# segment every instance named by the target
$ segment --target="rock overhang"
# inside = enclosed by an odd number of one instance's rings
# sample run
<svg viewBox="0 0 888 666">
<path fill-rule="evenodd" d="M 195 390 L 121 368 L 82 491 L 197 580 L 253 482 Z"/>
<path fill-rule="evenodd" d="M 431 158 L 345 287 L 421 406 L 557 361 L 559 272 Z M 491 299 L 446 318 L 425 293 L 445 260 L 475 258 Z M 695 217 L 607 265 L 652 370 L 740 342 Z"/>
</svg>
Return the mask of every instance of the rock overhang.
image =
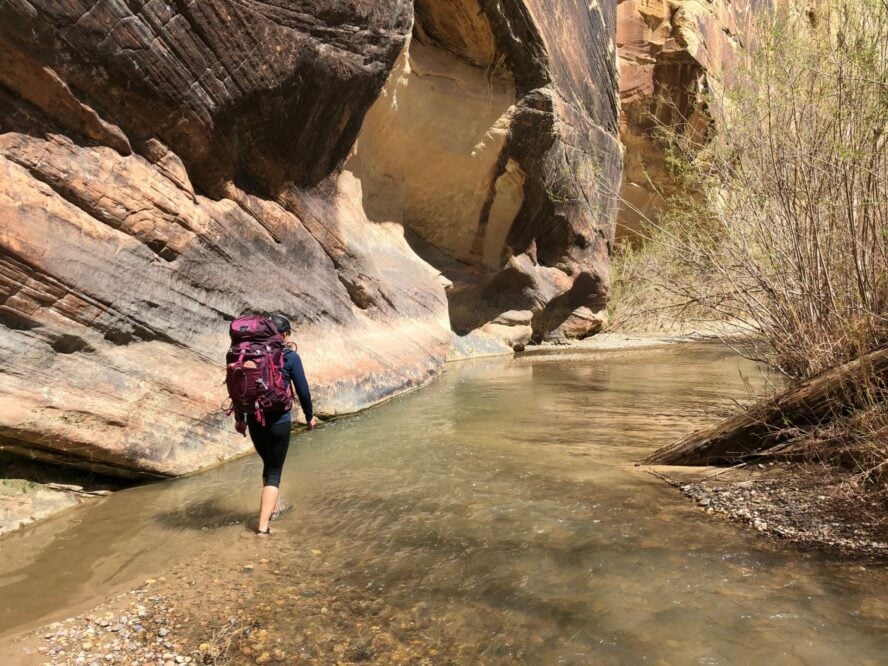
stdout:
<svg viewBox="0 0 888 666">
<path fill-rule="evenodd" d="M 297 335 L 322 414 L 349 412 L 426 381 L 441 370 L 453 329 L 469 332 L 494 325 L 509 344 L 536 335 L 587 335 L 607 294 L 607 262 L 619 174 L 612 11 L 580 2 L 456 2 L 449 13 L 438 3 L 410 2 L 144 3 L 18 0 L 0 7 L 0 56 L 9 66 L 0 77 L 0 223 L 3 227 L 0 341 L 12 360 L 1 374 L 0 435 L 7 447 L 78 464 L 141 474 L 181 474 L 237 454 L 246 444 L 226 431 L 219 376 L 226 322 L 245 309 L 284 310 L 297 324 Z M 375 214 L 387 194 L 345 161 L 357 141 L 357 160 L 384 87 L 392 85 L 392 73 L 411 56 L 415 65 L 461 72 L 487 110 L 462 137 L 437 134 L 440 151 L 469 151 L 443 194 L 415 180 L 405 218 Z M 462 227 L 439 238 L 434 229 L 457 218 Z M 514 327 L 508 311 L 531 312 Z M 562 33 L 574 25 L 583 39 Z M 461 187 L 461 203 L 446 196 Z M 420 159 L 405 180 L 425 166 Z"/>
</svg>

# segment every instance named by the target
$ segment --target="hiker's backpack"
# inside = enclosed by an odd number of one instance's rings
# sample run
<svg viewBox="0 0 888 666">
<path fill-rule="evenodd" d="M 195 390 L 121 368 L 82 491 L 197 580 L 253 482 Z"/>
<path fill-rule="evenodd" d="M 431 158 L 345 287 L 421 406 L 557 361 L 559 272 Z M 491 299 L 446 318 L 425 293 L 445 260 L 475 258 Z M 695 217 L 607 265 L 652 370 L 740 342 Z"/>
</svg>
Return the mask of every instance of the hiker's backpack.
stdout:
<svg viewBox="0 0 888 666">
<path fill-rule="evenodd" d="M 226 356 L 226 384 L 232 404 L 229 411 L 253 414 L 258 422 L 264 425 L 266 413 L 278 413 L 291 410 L 293 400 L 289 382 L 284 378 L 283 373 L 285 343 L 283 338 L 269 318 L 253 315 L 236 319 L 230 326 L 231 346 Z"/>
</svg>

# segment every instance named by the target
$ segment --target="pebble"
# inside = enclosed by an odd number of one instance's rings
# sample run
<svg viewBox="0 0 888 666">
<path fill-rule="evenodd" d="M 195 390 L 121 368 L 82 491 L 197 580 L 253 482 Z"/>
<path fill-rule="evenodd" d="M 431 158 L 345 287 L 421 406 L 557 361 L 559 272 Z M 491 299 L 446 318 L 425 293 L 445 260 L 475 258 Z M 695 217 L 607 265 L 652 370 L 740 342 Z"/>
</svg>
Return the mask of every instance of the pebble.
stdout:
<svg viewBox="0 0 888 666">
<path fill-rule="evenodd" d="M 301 558 L 252 559 L 262 572 L 280 570 L 286 583 L 267 590 L 256 578 L 245 575 L 231 580 L 230 574 L 253 564 L 235 560 L 224 565 L 197 562 L 202 571 L 168 575 L 172 582 L 154 585 L 151 598 L 143 587 L 126 593 L 116 615 L 96 615 L 107 623 L 102 624 L 95 617 L 87 624 L 83 615 L 73 620 L 69 637 L 56 637 L 64 628 L 42 629 L 35 637 L 46 636 L 47 662 L 52 665 L 101 666 L 121 663 L 127 666 L 178 666 L 197 663 L 344 663 L 471 663 L 434 650 L 423 632 L 433 621 L 421 619 L 411 611 L 395 610 L 378 597 L 378 583 L 365 590 L 363 586 L 353 587 L 335 578 L 334 565 L 321 558 L 303 557 L 310 550 L 304 547 Z M 196 576 L 199 594 L 185 583 Z M 70 641 L 69 656 L 59 649 L 64 641 Z M 77 653 L 86 642 L 93 652 Z M 335 552 L 335 548 L 325 548 L 324 552 Z"/>
<path fill-rule="evenodd" d="M 848 551 L 871 554 L 888 555 L 888 545 L 873 537 L 874 532 L 881 534 L 876 523 L 867 523 L 857 519 L 853 505 L 842 505 L 838 498 L 842 495 L 823 495 L 823 484 L 806 485 L 790 475 L 788 481 L 751 479 L 713 487 L 706 481 L 680 485 L 682 492 L 695 500 L 707 514 L 719 513 L 749 524 L 755 530 L 799 542 Z M 833 515 L 838 509 L 839 515 Z"/>
</svg>

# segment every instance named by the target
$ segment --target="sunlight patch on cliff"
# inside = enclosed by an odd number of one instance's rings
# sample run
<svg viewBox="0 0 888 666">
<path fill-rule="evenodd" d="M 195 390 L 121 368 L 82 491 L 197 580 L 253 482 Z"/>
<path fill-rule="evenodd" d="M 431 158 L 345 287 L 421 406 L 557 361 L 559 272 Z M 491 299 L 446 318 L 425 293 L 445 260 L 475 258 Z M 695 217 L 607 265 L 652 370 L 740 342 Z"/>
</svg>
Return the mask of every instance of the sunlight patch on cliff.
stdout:
<svg viewBox="0 0 888 666">
<path fill-rule="evenodd" d="M 513 79 L 503 75 L 493 76 L 479 67 L 468 64 L 444 48 L 414 39 L 401 57 L 383 93 L 367 115 L 353 155 L 347 165 L 363 183 L 365 209 L 370 220 L 400 222 L 430 244 L 461 260 L 487 263 L 498 269 L 502 245 L 521 202 L 523 178 L 505 170 L 499 159 L 509 133 L 510 109 L 516 97 Z M 502 193 L 505 198 L 502 203 L 491 199 Z"/>
</svg>

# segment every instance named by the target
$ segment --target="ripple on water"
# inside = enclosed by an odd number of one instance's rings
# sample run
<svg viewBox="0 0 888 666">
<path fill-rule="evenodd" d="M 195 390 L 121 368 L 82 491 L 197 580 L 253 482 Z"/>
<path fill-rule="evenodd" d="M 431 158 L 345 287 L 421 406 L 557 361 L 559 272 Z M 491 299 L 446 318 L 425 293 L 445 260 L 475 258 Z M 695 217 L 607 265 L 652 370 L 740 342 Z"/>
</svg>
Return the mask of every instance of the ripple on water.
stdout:
<svg viewBox="0 0 888 666">
<path fill-rule="evenodd" d="M 664 659 L 672 663 L 877 663 L 888 651 L 888 599 L 885 570 L 857 571 L 856 566 L 773 542 L 729 523 L 706 518 L 675 491 L 632 469 L 630 462 L 710 419 L 747 395 L 747 386 L 764 391 L 765 379 L 753 365 L 715 347 L 679 347 L 628 354 L 581 354 L 472 361 L 448 366 L 445 376 L 426 389 L 295 439 L 282 486 L 295 509 L 281 520 L 274 548 L 304 558 L 305 547 L 317 548 L 338 584 L 371 596 L 398 617 L 412 617 L 431 643 L 459 645 L 459 661 L 578 663 L 625 663 Z M 147 540 L 174 546 L 180 554 L 237 543 L 231 536 L 252 514 L 259 473 L 257 460 L 249 458 L 191 479 L 114 495 L 100 510 L 83 513 L 83 524 L 55 536 L 46 531 L 46 544 L 15 565 L 0 568 L 7 581 L 0 593 L 10 599 L 41 598 L 45 605 L 18 605 L 18 617 L 3 616 L 7 626 L 39 616 L 64 595 L 85 595 L 84 588 L 104 589 L 130 572 L 158 567 L 159 560 L 134 552 Z M 61 538 L 70 538 L 65 555 L 74 566 L 97 555 L 91 539 L 101 539 L 120 573 L 59 577 L 52 556 Z M 274 586 L 253 591 L 256 600 L 273 604 Z"/>
</svg>

